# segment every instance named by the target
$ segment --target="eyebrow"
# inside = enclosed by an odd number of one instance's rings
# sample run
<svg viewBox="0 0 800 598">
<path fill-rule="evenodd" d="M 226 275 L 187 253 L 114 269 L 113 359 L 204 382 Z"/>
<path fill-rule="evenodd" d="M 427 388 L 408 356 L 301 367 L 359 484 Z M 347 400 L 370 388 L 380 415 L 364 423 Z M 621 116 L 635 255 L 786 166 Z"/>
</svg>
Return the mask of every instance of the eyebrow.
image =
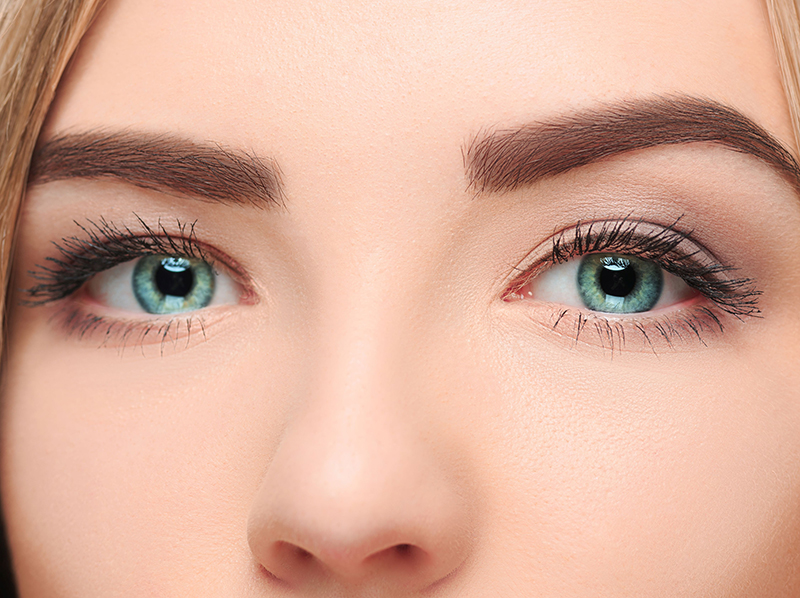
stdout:
<svg viewBox="0 0 800 598">
<path fill-rule="evenodd" d="M 774 168 L 800 192 L 800 166 L 788 150 L 762 127 L 735 109 L 713 101 L 685 96 L 659 96 L 654 98 L 629 101 L 561 116 L 549 121 L 536 122 L 512 129 L 480 132 L 462 149 L 470 188 L 480 192 L 511 191 L 531 185 L 542 179 L 562 174 L 573 169 L 624 153 L 664 145 L 703 142 L 718 144 L 734 151 L 753 155 Z"/>
<path fill-rule="evenodd" d="M 91 132 L 63 134 L 49 139 L 34 152 L 29 179 L 31 185 L 67 179 L 117 179 L 141 188 L 191 197 L 206 201 L 232 205 L 249 205 L 262 208 L 284 205 L 284 194 L 280 170 L 274 161 L 263 159 L 251 152 L 235 151 L 214 143 L 200 143 L 169 134 L 95 131 Z"/>
</svg>

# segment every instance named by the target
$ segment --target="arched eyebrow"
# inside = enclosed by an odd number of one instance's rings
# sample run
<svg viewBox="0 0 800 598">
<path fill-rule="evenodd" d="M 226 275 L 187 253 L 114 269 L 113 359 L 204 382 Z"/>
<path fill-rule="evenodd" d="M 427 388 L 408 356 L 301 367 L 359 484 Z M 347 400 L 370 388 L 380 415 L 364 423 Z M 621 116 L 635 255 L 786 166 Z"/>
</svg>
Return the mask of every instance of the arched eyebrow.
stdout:
<svg viewBox="0 0 800 598">
<path fill-rule="evenodd" d="M 526 124 L 517 128 L 479 133 L 462 149 L 470 188 L 479 192 L 511 191 L 531 185 L 540 180 L 623 153 L 664 145 L 703 142 L 718 144 L 735 151 L 753 155 L 774 168 L 800 192 L 800 165 L 788 150 L 762 127 L 735 109 L 713 101 L 684 96 L 660 97 L 631 101 L 569 114 L 551 120 Z"/>
<path fill-rule="evenodd" d="M 38 147 L 33 156 L 29 178 L 29 185 L 74 178 L 87 179 L 117 179 L 142 188 L 226 204 L 264 207 L 284 206 L 284 192 L 279 168 L 275 162 L 261 158 L 253 153 L 227 149 L 218 144 L 199 143 L 170 134 L 154 134 L 128 131 L 120 132 L 95 131 L 91 132 L 62 134 L 47 140 Z"/>
</svg>

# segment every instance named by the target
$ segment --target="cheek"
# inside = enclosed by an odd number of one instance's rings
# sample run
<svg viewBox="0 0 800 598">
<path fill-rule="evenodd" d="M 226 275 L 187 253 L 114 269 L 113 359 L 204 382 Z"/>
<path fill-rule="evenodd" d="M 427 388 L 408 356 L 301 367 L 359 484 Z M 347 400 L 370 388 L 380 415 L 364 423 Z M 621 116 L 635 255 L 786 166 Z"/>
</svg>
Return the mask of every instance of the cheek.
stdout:
<svg viewBox="0 0 800 598">
<path fill-rule="evenodd" d="M 677 595 L 699 595 L 723 578 L 731 587 L 785 570 L 800 530 L 796 517 L 800 492 L 800 405 L 793 353 L 752 345 L 729 351 L 598 356 L 591 347 L 553 350 L 553 345 L 499 329 L 496 334 L 445 322 L 422 342 L 414 335 L 390 360 L 396 383 L 382 400 L 402 402 L 408 423 L 469 485 L 467 493 L 479 512 L 476 580 L 540 588 L 543 595 L 580 595 L 581 588 L 610 588 L 636 595 L 661 595 L 667 586 Z M 14 314 L 1 431 L 4 510 L 21 582 L 34 595 L 113 595 L 119 587 L 141 588 L 144 595 L 178 595 L 193 587 L 198 595 L 247 590 L 251 560 L 245 527 L 251 508 L 298 398 L 308 395 L 306 343 L 293 331 L 240 334 L 225 331 L 188 350 L 163 358 L 68 344 L 47 327 Z M 750 555 L 768 555 L 775 571 L 766 572 L 763 561 Z"/>
<path fill-rule="evenodd" d="M 165 358 L 148 354 L 159 347 L 128 347 L 124 352 L 70 339 L 38 320 L 30 321 L 21 313 L 13 316 L 1 433 L 3 505 L 21 587 L 35 595 L 117 595 L 120 588 L 141 588 L 148 595 L 169 595 L 194 587 L 201 596 L 204 589 L 218 588 L 221 596 L 242 584 L 251 566 L 244 527 L 251 503 L 285 419 L 281 400 L 299 385 L 294 373 L 298 359 L 290 340 L 273 333 L 274 344 L 243 353 L 232 348 L 257 344 L 233 331 L 209 332 L 209 340 Z"/>
<path fill-rule="evenodd" d="M 502 539 L 515 538 L 519 550 L 501 565 L 526 574 L 525 583 L 560 594 L 583 587 L 608 587 L 644 596 L 670 586 L 676 595 L 702 595 L 725 579 L 732 589 L 754 583 L 761 576 L 784 576 L 800 535 L 800 442 L 797 431 L 800 426 L 800 376 L 774 376 L 777 363 L 788 359 L 784 346 L 771 355 L 731 351 L 682 354 L 588 357 L 586 347 L 557 353 L 525 340 L 505 346 L 497 361 L 507 403 L 487 408 L 486 420 L 494 421 L 498 431 L 484 440 L 492 510 L 486 518 L 493 523 L 495 545 L 488 552 L 510 554 Z M 771 555 L 766 569 L 762 555 Z"/>
</svg>

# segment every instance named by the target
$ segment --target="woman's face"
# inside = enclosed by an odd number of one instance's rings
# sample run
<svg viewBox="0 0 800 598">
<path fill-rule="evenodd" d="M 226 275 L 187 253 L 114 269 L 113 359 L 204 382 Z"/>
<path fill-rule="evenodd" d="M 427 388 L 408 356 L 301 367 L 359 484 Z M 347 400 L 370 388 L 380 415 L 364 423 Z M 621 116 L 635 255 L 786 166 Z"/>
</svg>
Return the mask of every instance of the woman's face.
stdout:
<svg viewBox="0 0 800 598">
<path fill-rule="evenodd" d="M 108 3 L 63 80 L 43 133 L 19 232 L 2 417 L 2 499 L 22 596 L 523 596 L 530 597 L 795 596 L 800 592 L 800 316 L 800 207 L 793 164 L 770 137 L 795 147 L 764 7 L 757 0 L 398 3 L 119 0 Z"/>
</svg>

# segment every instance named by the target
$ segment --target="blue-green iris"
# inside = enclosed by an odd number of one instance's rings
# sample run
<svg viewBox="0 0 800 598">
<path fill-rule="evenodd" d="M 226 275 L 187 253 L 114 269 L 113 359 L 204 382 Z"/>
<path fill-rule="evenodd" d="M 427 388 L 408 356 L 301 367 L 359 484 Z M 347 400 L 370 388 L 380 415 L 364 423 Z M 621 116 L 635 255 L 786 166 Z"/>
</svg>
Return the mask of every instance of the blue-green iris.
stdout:
<svg viewBox="0 0 800 598">
<path fill-rule="evenodd" d="M 630 256 L 615 254 L 589 254 L 583 258 L 579 267 L 577 279 L 579 293 L 586 307 L 590 310 L 611 313 L 632 313 L 648 311 L 656 305 L 662 293 L 664 276 L 661 268 L 653 262 Z"/>
<path fill-rule="evenodd" d="M 212 267 L 205 261 L 193 258 L 162 255 L 152 255 L 140 258 L 134 269 L 132 283 L 135 297 L 143 309 L 149 313 L 158 314 L 169 314 L 196 310 L 208 306 L 213 298 L 215 286 L 215 277 Z"/>
</svg>

